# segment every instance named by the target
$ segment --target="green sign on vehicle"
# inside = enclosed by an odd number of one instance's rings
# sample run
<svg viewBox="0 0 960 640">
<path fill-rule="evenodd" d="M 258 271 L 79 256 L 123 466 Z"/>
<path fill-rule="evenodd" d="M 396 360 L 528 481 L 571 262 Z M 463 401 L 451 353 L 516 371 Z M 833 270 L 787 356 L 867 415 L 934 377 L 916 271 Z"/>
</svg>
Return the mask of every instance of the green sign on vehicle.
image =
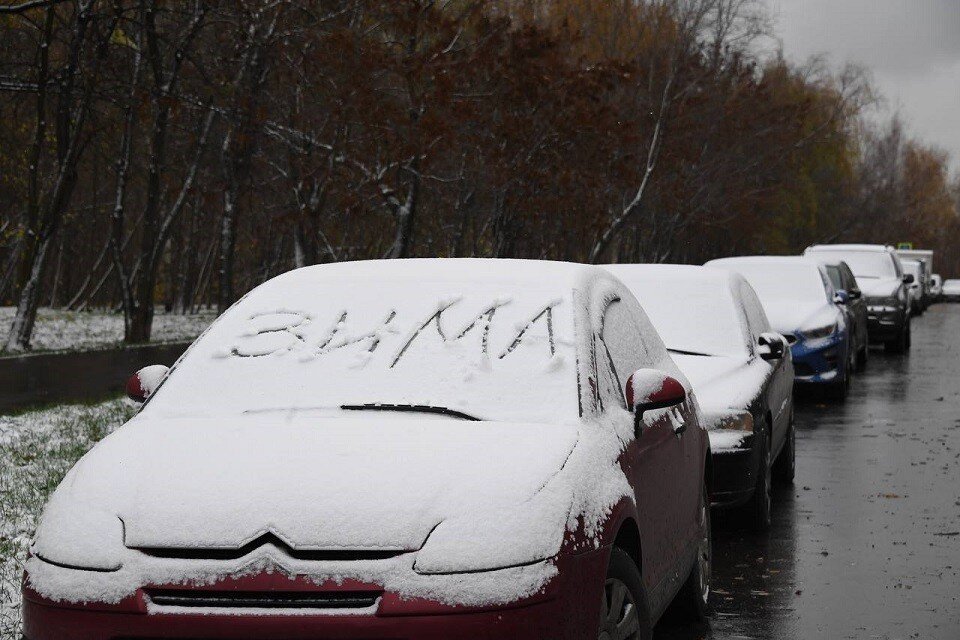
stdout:
<svg viewBox="0 0 960 640">
<path fill-rule="evenodd" d="M 901 242 L 903 243 L 898 243 L 898 250 L 913 250 L 913 243 L 909 242 Z"/>
</svg>

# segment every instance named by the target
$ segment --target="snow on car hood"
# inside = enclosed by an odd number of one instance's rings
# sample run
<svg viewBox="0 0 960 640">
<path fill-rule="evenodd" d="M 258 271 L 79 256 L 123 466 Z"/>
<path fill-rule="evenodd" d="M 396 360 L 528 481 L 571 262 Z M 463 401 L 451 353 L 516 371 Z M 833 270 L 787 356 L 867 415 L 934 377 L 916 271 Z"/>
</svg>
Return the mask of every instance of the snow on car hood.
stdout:
<svg viewBox="0 0 960 640">
<path fill-rule="evenodd" d="M 295 549 L 419 549 L 430 531 L 447 517 L 518 503 L 531 497 L 562 465 L 577 441 L 577 429 L 571 426 L 498 424 L 444 419 L 419 419 L 371 412 L 362 417 L 265 421 L 262 416 L 232 419 L 228 425 L 214 425 L 212 420 L 136 420 L 107 440 L 79 464 L 68 491 L 123 520 L 126 547 L 236 548 L 270 531 Z"/>
<path fill-rule="evenodd" d="M 836 320 L 837 310 L 834 305 L 824 302 L 814 302 L 785 298 L 767 299 L 763 301 L 765 311 L 773 330 L 782 334 L 791 334 L 805 327 L 826 325 Z"/>
<path fill-rule="evenodd" d="M 901 283 L 900 279 L 894 278 L 868 279 L 861 277 L 857 280 L 864 297 L 871 298 L 884 298 L 891 297 L 896 295 Z"/>
<path fill-rule="evenodd" d="M 674 360 L 691 382 L 705 417 L 720 416 L 732 410 L 746 410 L 753 401 L 760 393 L 764 382 L 771 369 L 769 364 L 757 358 L 749 359 L 745 357 L 719 356 L 704 357 L 700 356 L 674 355 Z M 716 425 L 706 424 L 708 429 Z"/>
</svg>

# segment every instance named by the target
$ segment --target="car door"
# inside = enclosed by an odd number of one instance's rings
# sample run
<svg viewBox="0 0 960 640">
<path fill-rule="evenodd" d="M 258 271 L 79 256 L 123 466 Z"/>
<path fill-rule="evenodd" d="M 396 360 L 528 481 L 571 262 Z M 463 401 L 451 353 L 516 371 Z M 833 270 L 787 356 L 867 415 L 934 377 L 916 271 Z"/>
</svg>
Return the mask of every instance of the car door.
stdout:
<svg viewBox="0 0 960 640">
<path fill-rule="evenodd" d="M 789 425 L 792 408 L 793 388 L 792 376 L 787 373 L 788 359 L 765 361 L 754 355 L 750 366 L 764 367 L 767 373 L 764 384 L 764 403 L 772 418 L 772 452 L 777 453 L 784 442 Z M 760 335 L 771 332 L 770 325 L 759 299 L 749 283 L 743 282 L 737 292 L 747 323 L 753 345 L 759 344 Z M 752 351 L 755 355 L 755 346 Z"/>
<path fill-rule="evenodd" d="M 641 421 L 639 432 L 627 447 L 624 459 L 625 469 L 635 489 L 644 564 L 644 580 L 654 598 L 667 589 L 663 585 L 671 583 L 676 576 L 682 554 L 696 529 L 697 506 L 699 502 L 699 489 L 695 480 L 698 476 L 689 471 L 698 454 L 692 450 L 685 432 L 692 419 L 688 402 L 674 410 L 648 412 Z M 623 393 L 628 377 L 639 368 L 656 368 L 655 345 L 648 344 L 645 337 L 653 333 L 652 327 L 646 330 L 639 325 L 645 318 L 636 318 L 622 301 L 615 299 L 606 308 L 596 344 L 596 363 L 599 385 L 599 398 L 606 413 L 610 408 L 627 409 Z"/>
<path fill-rule="evenodd" d="M 845 289 L 850 297 L 848 303 L 856 330 L 857 338 L 857 347 L 862 348 L 866 346 L 867 340 L 867 314 L 866 303 L 858 286 L 855 278 L 849 267 L 843 262 L 840 267 L 843 288 Z"/>
</svg>

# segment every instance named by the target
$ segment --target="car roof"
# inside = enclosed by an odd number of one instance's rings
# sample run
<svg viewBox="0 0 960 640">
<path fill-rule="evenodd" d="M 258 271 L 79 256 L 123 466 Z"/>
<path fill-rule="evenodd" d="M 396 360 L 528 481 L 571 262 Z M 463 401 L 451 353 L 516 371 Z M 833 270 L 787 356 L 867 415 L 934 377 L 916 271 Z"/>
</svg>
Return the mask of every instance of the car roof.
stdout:
<svg viewBox="0 0 960 640">
<path fill-rule="evenodd" d="M 723 258 L 709 261 L 703 266 L 710 267 L 715 266 L 720 267 L 728 265 L 745 264 L 795 265 L 808 265 L 820 269 L 824 268 L 822 262 L 819 260 L 804 256 L 740 256 L 736 257 Z"/>
<path fill-rule="evenodd" d="M 414 258 L 383 260 L 351 261 L 309 266 L 290 271 L 264 283 L 263 287 L 275 288 L 281 286 L 313 285 L 328 282 L 407 282 L 413 284 L 421 282 L 446 283 L 462 283 L 483 282 L 495 284 L 508 284 L 515 289 L 527 287 L 539 289 L 568 289 L 580 287 L 586 281 L 611 277 L 600 267 L 567 262 L 513 259 L 475 258 Z"/>
<path fill-rule="evenodd" d="M 704 282 L 715 283 L 719 285 L 725 284 L 731 286 L 736 282 L 745 279 L 737 273 L 726 270 L 696 265 L 662 264 L 610 264 L 603 267 L 628 284 L 631 278 L 666 281 L 677 283 L 690 282 Z"/>
<path fill-rule="evenodd" d="M 890 252 L 894 251 L 889 246 L 877 244 L 823 244 L 809 246 L 806 251 L 861 251 L 884 252 Z"/>
</svg>

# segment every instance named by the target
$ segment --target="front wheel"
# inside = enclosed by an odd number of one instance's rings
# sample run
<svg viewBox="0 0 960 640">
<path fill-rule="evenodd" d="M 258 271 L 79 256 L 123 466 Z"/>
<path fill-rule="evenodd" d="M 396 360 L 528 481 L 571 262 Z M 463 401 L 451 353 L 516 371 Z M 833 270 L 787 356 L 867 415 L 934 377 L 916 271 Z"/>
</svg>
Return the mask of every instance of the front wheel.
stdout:
<svg viewBox="0 0 960 640">
<path fill-rule="evenodd" d="M 633 559 L 622 549 L 615 547 L 611 551 L 606 578 L 603 590 L 599 626 L 599 640 L 652 640 L 653 630 L 645 592 L 640 573 Z"/>
<path fill-rule="evenodd" d="M 785 443 L 781 450 L 773 466 L 773 476 L 780 483 L 788 485 L 793 483 L 795 477 L 796 461 L 796 444 L 795 444 L 796 432 L 792 415 Z"/>
<path fill-rule="evenodd" d="M 707 614 L 712 570 L 712 538 L 709 494 L 704 483 L 700 514 L 700 536 L 697 547 L 697 556 L 688 578 L 678 593 L 671 607 L 678 617 L 697 620 L 704 620 Z"/>
<path fill-rule="evenodd" d="M 856 368 L 857 372 L 862 372 L 866 369 L 869 357 L 869 351 L 868 344 L 865 342 L 861 349 L 858 352 L 856 358 Z"/>
</svg>

